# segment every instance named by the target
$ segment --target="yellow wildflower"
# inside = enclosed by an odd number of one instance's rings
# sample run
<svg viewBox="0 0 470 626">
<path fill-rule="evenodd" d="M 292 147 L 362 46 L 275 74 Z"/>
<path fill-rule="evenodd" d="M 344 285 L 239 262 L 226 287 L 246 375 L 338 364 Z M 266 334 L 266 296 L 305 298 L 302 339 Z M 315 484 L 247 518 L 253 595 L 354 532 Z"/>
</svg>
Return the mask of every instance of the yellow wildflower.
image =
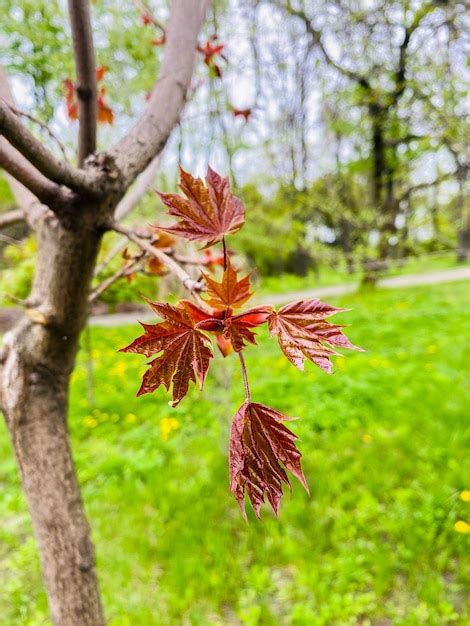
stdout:
<svg viewBox="0 0 470 626">
<path fill-rule="evenodd" d="M 432 344 L 428 346 L 426 350 L 428 354 L 434 354 L 437 352 L 438 348 L 436 345 Z"/>
<path fill-rule="evenodd" d="M 362 441 L 367 444 L 370 444 L 373 440 L 372 436 L 368 434 L 364 434 L 362 437 Z"/>
<path fill-rule="evenodd" d="M 160 425 L 160 436 L 163 441 L 167 441 L 170 437 L 171 433 L 179 428 L 179 421 L 175 418 L 162 418 Z"/>
<path fill-rule="evenodd" d="M 467 534 L 470 533 L 470 524 L 462 520 L 458 520 L 454 525 L 454 530 L 459 533 L 463 534 Z"/>
<path fill-rule="evenodd" d="M 463 490 L 460 494 L 460 499 L 465 502 L 470 502 L 470 490 Z"/>
<path fill-rule="evenodd" d="M 136 414 L 130 413 L 126 415 L 126 421 L 131 424 L 136 422 L 137 418 Z"/>
</svg>

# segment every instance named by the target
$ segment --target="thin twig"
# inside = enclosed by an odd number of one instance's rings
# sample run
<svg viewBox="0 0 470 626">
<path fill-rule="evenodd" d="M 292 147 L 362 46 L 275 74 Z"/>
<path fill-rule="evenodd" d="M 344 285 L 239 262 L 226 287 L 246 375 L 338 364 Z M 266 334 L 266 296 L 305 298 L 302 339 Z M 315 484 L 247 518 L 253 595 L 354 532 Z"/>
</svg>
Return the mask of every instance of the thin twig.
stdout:
<svg viewBox="0 0 470 626">
<path fill-rule="evenodd" d="M 183 268 L 172 258 L 160 249 L 156 248 L 129 228 L 112 221 L 109 225 L 111 229 L 122 234 L 142 249 L 165 265 L 181 282 L 185 288 L 192 292 L 201 292 L 204 288 L 204 284 L 191 278 Z"/>
<path fill-rule="evenodd" d="M 245 397 L 247 402 L 251 402 L 251 398 L 248 380 L 246 366 L 244 358 L 242 351 L 239 351 L 238 354 L 240 362 L 245 391 Z"/>
<path fill-rule="evenodd" d="M 110 286 L 116 282 L 121 278 L 131 273 L 131 270 L 135 268 L 142 260 L 146 253 L 144 253 L 135 258 L 130 260 L 124 265 L 120 268 L 112 275 L 106 279 L 95 288 L 89 297 L 89 303 L 91 304 L 95 302 Z"/>
<path fill-rule="evenodd" d="M 222 239 L 223 248 L 224 266 L 224 271 L 228 270 L 227 269 L 227 250 L 225 238 L 224 236 Z"/>
<path fill-rule="evenodd" d="M 165 28 L 159 20 L 157 20 L 155 16 L 150 10 L 145 3 L 140 0 L 134 0 L 134 4 L 141 14 L 142 16 L 146 16 L 152 23 L 156 28 L 160 29 L 163 35 L 167 34 L 166 33 Z"/>
<path fill-rule="evenodd" d="M 15 107 L 8 103 L 7 103 L 10 108 L 12 112 L 19 116 L 23 117 L 40 126 L 58 146 L 66 162 L 69 161 L 66 153 L 65 148 L 62 143 L 57 136 L 53 132 L 46 123 L 30 114 Z"/>
</svg>

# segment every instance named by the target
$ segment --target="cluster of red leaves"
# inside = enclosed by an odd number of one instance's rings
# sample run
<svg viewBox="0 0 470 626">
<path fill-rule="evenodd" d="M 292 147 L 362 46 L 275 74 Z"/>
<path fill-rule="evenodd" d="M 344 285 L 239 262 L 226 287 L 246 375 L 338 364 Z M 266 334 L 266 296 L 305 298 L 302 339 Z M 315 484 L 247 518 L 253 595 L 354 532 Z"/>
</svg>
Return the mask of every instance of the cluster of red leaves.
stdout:
<svg viewBox="0 0 470 626">
<path fill-rule="evenodd" d="M 172 251 L 175 242 L 174 238 L 167 234 L 162 232 L 156 234 L 150 243 L 153 247 L 167 251 Z M 163 276 L 168 273 L 168 269 L 165 264 L 155 257 L 146 258 L 145 268 L 148 273 L 157 276 Z M 126 262 L 139 259 L 143 256 L 141 251 L 133 255 L 126 246 L 121 255 Z M 136 276 L 136 272 L 131 272 L 124 274 L 128 282 L 132 282 Z"/>
<path fill-rule="evenodd" d="M 197 46 L 196 50 L 204 56 L 204 62 L 208 67 L 210 71 L 215 77 L 220 78 L 222 77 L 222 69 L 220 65 L 220 58 L 227 63 L 227 59 L 223 53 L 224 48 L 224 44 L 219 42 L 219 38 L 218 35 L 214 34 L 202 45 Z"/>
<path fill-rule="evenodd" d="M 303 300 L 285 306 L 276 311 L 272 305 L 261 305 L 240 311 L 252 295 L 249 275 L 239 278 L 239 272 L 233 267 L 229 254 L 223 257 L 225 267 L 220 281 L 204 272 L 205 290 L 204 301 L 197 304 L 183 299 L 174 306 L 163 303 L 149 302 L 152 309 L 163 321 L 154 325 L 143 324 L 144 333 L 122 351 L 138 353 L 154 358 L 143 378 L 138 394 L 153 392 L 162 384 L 168 391 L 172 385 L 172 406 L 176 406 L 187 393 L 190 382 L 198 383 L 202 389 L 213 353 L 211 341 L 212 335 L 224 357 L 234 351 L 239 353 L 250 344 L 256 344 L 255 328 L 267 323 L 270 334 L 277 337 L 281 350 L 293 365 L 302 370 L 307 358 L 326 372 L 331 374 L 331 357 L 337 354 L 336 347 L 358 349 L 344 336 L 341 326 L 330 323 L 326 318 L 342 310 L 316 300 Z M 266 497 L 277 515 L 282 492 L 282 483 L 290 487 L 286 469 L 296 476 L 308 491 L 300 462 L 301 455 L 295 444 L 296 436 L 283 424 L 288 418 L 272 408 L 252 402 L 248 396 L 234 418 L 231 429 L 229 462 L 231 489 L 245 517 L 244 498 L 247 493 L 257 517 Z M 161 229 L 168 233 L 212 245 L 222 240 L 226 234 L 237 232 L 244 222 L 243 204 L 231 193 L 229 181 L 208 168 L 205 184 L 182 170 L 180 186 L 185 195 L 159 193 L 163 202 L 180 221 L 172 227 Z"/>
<path fill-rule="evenodd" d="M 67 115 L 70 120 L 78 120 L 78 107 L 76 93 L 76 85 L 70 78 L 66 78 L 63 82 L 65 90 L 65 96 Z M 97 101 L 97 119 L 99 123 L 113 124 L 114 120 L 114 114 L 112 109 L 105 101 L 106 88 L 102 86 L 98 88 Z M 107 71 L 106 66 L 98 66 L 96 69 L 96 77 L 98 83 L 102 81 Z"/>
</svg>

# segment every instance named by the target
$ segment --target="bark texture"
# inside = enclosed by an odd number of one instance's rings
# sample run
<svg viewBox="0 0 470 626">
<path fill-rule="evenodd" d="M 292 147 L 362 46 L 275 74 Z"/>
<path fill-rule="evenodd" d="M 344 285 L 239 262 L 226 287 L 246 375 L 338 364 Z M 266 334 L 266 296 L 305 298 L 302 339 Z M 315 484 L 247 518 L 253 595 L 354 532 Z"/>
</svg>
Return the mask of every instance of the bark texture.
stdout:
<svg viewBox="0 0 470 626">
<path fill-rule="evenodd" d="M 31 297 L 31 306 L 17 327 L 7 339 L 8 351 L 3 370 L 3 404 L 6 419 L 17 459 L 39 549 L 53 623 L 58 626 L 101 626 L 104 622 L 95 571 L 94 552 L 70 449 L 67 419 L 69 377 L 74 365 L 79 335 L 87 316 L 87 296 L 101 236 L 95 225 L 93 206 L 80 211 L 80 220 L 69 215 L 60 221 L 50 212 L 39 227 L 39 253 L 37 274 Z"/>
</svg>

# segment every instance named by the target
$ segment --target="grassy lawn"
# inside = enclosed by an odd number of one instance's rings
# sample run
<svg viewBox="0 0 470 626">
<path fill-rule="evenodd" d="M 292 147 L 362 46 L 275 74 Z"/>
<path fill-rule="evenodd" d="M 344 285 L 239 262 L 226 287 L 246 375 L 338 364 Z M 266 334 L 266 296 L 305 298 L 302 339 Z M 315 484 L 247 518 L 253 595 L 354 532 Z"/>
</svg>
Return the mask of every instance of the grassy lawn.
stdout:
<svg viewBox="0 0 470 626">
<path fill-rule="evenodd" d="M 92 330 L 96 396 L 91 406 L 86 398 L 86 376 L 82 352 L 73 382 L 70 420 L 76 460 L 98 555 L 98 569 L 110 626 L 223 626 L 420 625 L 469 624 L 468 586 L 470 529 L 470 505 L 461 494 L 470 488 L 469 444 L 470 370 L 470 287 L 466 282 L 409 290 L 392 290 L 344 297 L 332 302 L 354 308 L 352 312 L 336 318 L 352 325 L 348 335 L 368 352 L 364 354 L 349 353 L 336 361 L 335 374 L 329 377 L 309 363 L 303 375 L 283 358 L 275 340 L 260 332 L 260 349 L 250 348 L 245 352 L 254 399 L 303 418 L 294 424 L 304 456 L 304 469 L 312 491 L 310 499 L 297 482 L 283 502 L 279 521 L 266 508 L 259 523 L 250 512 L 246 526 L 228 489 L 227 448 L 229 421 L 242 401 L 242 383 L 235 358 L 213 362 L 204 396 L 193 390 L 177 409 L 170 409 L 165 392 L 134 398 L 144 366 L 140 356 L 115 353 L 138 332 L 137 327 Z M 7 626 L 49 625 L 31 528 L 4 425 L 0 428 L 0 580 L 0 624 Z"/>
</svg>

